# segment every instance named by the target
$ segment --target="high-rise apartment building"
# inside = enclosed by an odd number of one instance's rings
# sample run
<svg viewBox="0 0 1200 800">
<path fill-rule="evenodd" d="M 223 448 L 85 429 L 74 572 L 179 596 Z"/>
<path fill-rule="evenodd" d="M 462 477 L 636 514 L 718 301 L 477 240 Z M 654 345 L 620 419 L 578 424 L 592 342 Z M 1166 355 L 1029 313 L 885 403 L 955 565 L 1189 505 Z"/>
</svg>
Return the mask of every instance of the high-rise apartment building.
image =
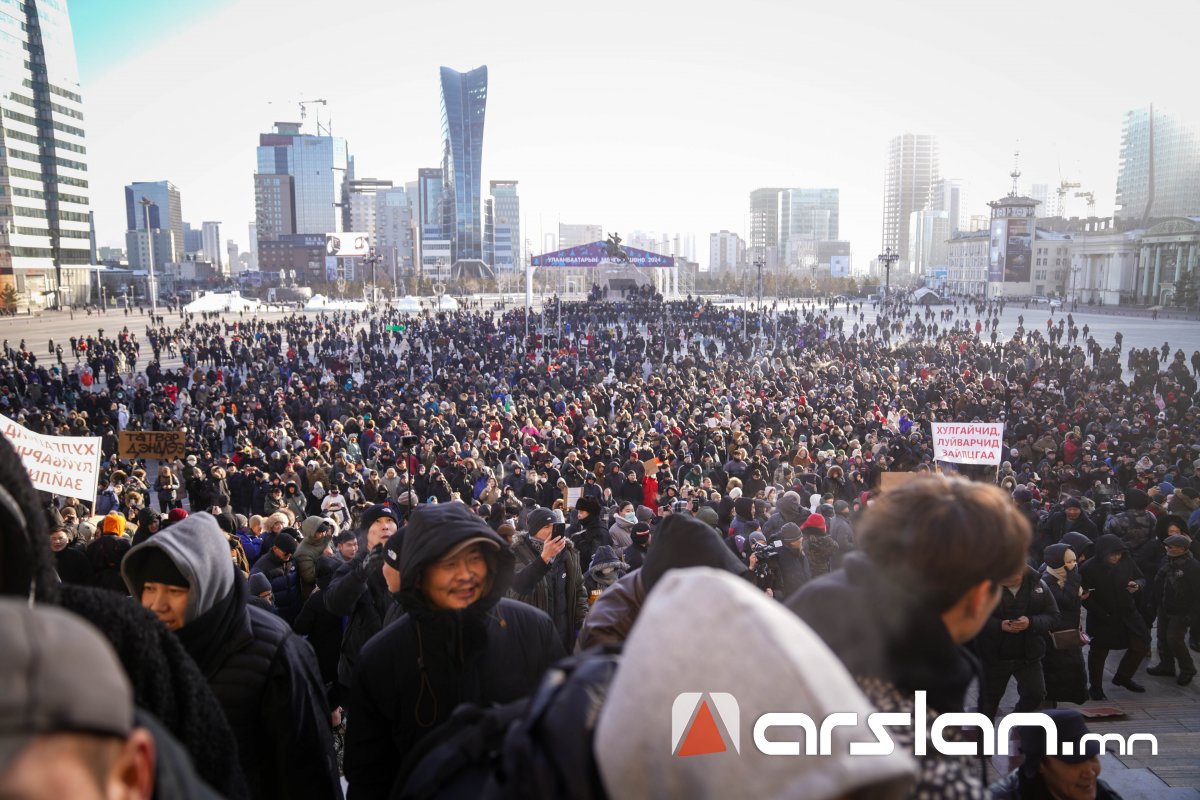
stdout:
<svg viewBox="0 0 1200 800">
<path fill-rule="evenodd" d="M 441 68 L 441 98 L 444 204 L 443 228 L 450 245 L 452 263 L 483 258 L 481 175 L 482 150 L 488 81 L 486 65 L 464 73 L 445 67 Z"/>
<path fill-rule="evenodd" d="M 170 230 L 174 233 L 170 261 L 182 261 L 185 253 L 185 231 L 181 207 L 181 197 L 178 188 L 167 180 L 155 182 L 135 182 L 125 186 L 125 205 L 127 221 L 126 231 L 140 231 L 146 228 L 146 210 L 142 203 L 143 199 L 150 201 L 149 212 L 150 230 Z"/>
<path fill-rule="evenodd" d="M 883 248 L 889 248 L 900 256 L 894 272 L 912 273 L 912 266 L 909 261 L 910 231 L 909 221 L 912 213 L 926 208 L 930 198 L 930 190 L 940 177 L 938 140 L 933 135 L 905 133 L 895 137 L 890 141 L 885 175 L 882 242 Z"/>
<path fill-rule="evenodd" d="M 6 3 L 0 16 L 0 166 L 6 186 L 0 198 L 0 214 L 7 223 L 0 227 L 0 286 L 14 285 L 23 305 L 52 305 L 56 302 L 86 302 L 90 280 L 89 185 L 82 102 L 71 27 L 65 2 L 61 0 L 24 0 Z"/>
<path fill-rule="evenodd" d="M 709 263 L 708 272 L 717 272 L 741 268 L 745 262 L 746 249 L 744 240 L 736 233 L 725 230 L 710 234 Z"/>
<path fill-rule="evenodd" d="M 291 233 L 311 234 L 340 232 L 344 230 L 344 205 L 349 158 L 345 139 L 326 135 L 311 136 L 300 132 L 301 123 L 277 122 L 273 132 L 260 134 L 255 179 L 256 222 L 259 240 L 275 239 Z"/>
<path fill-rule="evenodd" d="M 210 262 L 217 274 L 228 274 L 226 255 L 223 250 L 219 221 L 204 221 L 202 225 L 203 250 L 206 261 Z"/>
<path fill-rule="evenodd" d="M 761 260 L 767 268 L 773 268 L 777 260 L 779 236 L 778 198 L 781 188 L 761 188 L 750 192 L 750 237 L 748 259 L 752 264 Z"/>
<path fill-rule="evenodd" d="M 605 239 L 601 225 L 558 223 L 558 242 L 557 249 L 564 249 L 592 243 Z"/>
<path fill-rule="evenodd" d="M 520 206 L 517 190 L 517 181 L 490 181 L 490 190 L 492 209 L 492 219 L 491 234 L 488 238 L 491 242 L 492 260 L 491 264 L 496 271 L 520 269 L 521 263 Z"/>
<path fill-rule="evenodd" d="M 372 234 L 372 243 L 377 253 L 382 259 L 381 263 L 388 274 L 398 279 L 411 272 L 414 264 L 414 231 L 419 228 L 413 224 L 412 204 L 404 187 L 394 187 L 378 191 L 375 195 L 374 227 L 368 231 Z"/>
<path fill-rule="evenodd" d="M 1116 217 L 1136 221 L 1176 216 L 1191 216 L 1200 214 L 1200 130 L 1181 117 L 1151 106 L 1128 111 L 1124 118 L 1116 193 Z"/>
<path fill-rule="evenodd" d="M 951 234 L 969 229 L 969 221 L 968 208 L 965 191 L 960 180 L 951 178 L 938 178 L 931 186 L 927 209 L 935 211 L 945 211 Z"/>
<path fill-rule="evenodd" d="M 345 227 L 345 231 L 375 234 L 376 216 L 377 198 L 379 194 L 393 187 L 393 181 L 370 178 L 356 178 L 348 181 L 348 189 Z"/>
<path fill-rule="evenodd" d="M 185 256 L 195 255 L 203 252 L 203 235 L 202 230 L 192 227 L 188 222 L 183 223 L 184 233 L 184 242 L 183 244 Z"/>
</svg>

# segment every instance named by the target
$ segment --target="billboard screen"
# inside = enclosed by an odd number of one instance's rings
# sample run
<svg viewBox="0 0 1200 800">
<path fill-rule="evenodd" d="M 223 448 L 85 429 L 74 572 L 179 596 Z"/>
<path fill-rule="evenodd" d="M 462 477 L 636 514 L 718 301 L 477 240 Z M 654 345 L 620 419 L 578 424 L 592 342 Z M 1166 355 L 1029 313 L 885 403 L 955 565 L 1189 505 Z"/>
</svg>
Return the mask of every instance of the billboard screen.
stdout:
<svg viewBox="0 0 1200 800">
<path fill-rule="evenodd" d="M 343 232 L 341 233 L 328 233 L 325 237 L 327 256 L 344 257 L 363 257 L 368 255 L 371 247 L 370 237 L 369 233 L 353 232 Z"/>
<path fill-rule="evenodd" d="M 1006 251 L 1004 266 L 1004 282 L 1029 282 L 1031 275 L 1033 221 L 1028 218 L 1012 218 L 1008 220 Z"/>
<path fill-rule="evenodd" d="M 849 277 L 850 271 L 850 256 L 838 255 L 830 258 L 831 277 L 838 278 L 842 278 Z"/>
<path fill-rule="evenodd" d="M 1000 282 L 1004 281 L 1005 263 L 1005 253 L 1007 241 L 1006 219 L 991 219 L 989 242 L 989 259 L 988 282 Z"/>
</svg>

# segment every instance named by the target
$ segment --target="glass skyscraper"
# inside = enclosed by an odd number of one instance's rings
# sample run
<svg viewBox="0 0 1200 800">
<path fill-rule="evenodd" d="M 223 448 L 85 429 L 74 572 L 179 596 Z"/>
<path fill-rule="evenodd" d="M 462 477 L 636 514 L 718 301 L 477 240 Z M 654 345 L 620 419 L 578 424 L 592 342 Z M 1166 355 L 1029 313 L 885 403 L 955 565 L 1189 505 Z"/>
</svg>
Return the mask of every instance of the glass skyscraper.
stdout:
<svg viewBox="0 0 1200 800">
<path fill-rule="evenodd" d="M 25 303 L 42 304 L 52 301 L 56 288 L 64 289 L 63 302 L 86 301 L 90 240 L 89 197 L 81 95 L 70 20 L 64 0 L 26 0 L 0 4 L 0 185 L 0 284 L 14 285 Z M 83 267 L 70 272 L 79 274 L 65 275 L 63 267 Z"/>
<path fill-rule="evenodd" d="M 461 73 L 447 67 L 441 67 L 443 160 L 442 167 L 445 192 L 443 223 L 446 239 L 450 240 L 452 262 L 483 258 L 483 242 L 481 192 L 481 162 L 487 92 L 487 67 L 482 66 L 469 72 Z"/>
</svg>

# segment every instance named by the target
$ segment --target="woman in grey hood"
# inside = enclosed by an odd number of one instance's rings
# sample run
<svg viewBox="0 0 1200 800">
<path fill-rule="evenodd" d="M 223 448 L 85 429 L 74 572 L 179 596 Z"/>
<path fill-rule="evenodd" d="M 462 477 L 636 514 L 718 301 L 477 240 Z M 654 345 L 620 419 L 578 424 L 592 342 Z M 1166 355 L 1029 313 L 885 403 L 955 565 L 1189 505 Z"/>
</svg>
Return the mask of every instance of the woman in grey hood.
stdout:
<svg viewBox="0 0 1200 800">
<path fill-rule="evenodd" d="M 275 615 L 247 603 L 247 585 L 232 563 L 228 541 L 211 515 L 198 512 L 173 525 L 130 550 L 121 564 L 121 574 L 133 597 L 172 630 L 201 669 L 227 717 L 238 744 L 239 760 L 253 798 L 287 797 L 338 798 L 341 794 L 323 685 L 312 648 Z"/>
</svg>

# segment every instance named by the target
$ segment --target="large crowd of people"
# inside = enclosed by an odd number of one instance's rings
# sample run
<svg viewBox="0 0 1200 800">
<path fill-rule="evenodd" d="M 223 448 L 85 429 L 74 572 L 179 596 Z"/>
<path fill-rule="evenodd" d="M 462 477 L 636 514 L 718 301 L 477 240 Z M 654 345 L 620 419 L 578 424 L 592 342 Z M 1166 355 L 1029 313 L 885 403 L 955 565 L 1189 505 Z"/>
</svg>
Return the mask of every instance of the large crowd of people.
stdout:
<svg viewBox="0 0 1200 800">
<path fill-rule="evenodd" d="M 0 607 L 6 643 L 17 630 L 51 653 L 63 608 L 84 619 L 115 667 L 104 673 L 123 709 L 83 710 L 62 730 L 31 721 L 20 747 L 0 750 L 0 795 L 39 734 L 88 733 L 98 750 L 84 759 L 99 787 L 117 783 L 162 797 L 327 797 L 487 796 L 721 796 L 737 787 L 769 796 L 984 797 L 992 780 L 982 759 L 911 755 L 816 765 L 674 757 L 658 731 L 679 691 L 735 692 L 746 710 L 856 709 L 913 710 L 913 693 L 926 692 L 931 715 L 977 708 L 986 716 L 1053 708 L 1065 731 L 1082 724 L 1072 707 L 1119 692 L 1143 693 L 1145 677 L 1190 685 L 1200 644 L 1200 354 L 1100 342 L 1069 313 L 1000 336 L 1001 300 L 927 308 L 896 298 L 873 309 L 845 300 L 735 307 L 636 293 L 616 302 L 550 303 L 539 313 L 480 309 L 409 317 L 382 306 L 365 313 L 155 318 L 135 332 L 136 314 L 60 342 L 5 341 L 0 359 L 0 412 L 38 434 L 101 437 L 102 477 L 94 502 L 35 492 L 10 447 L 0 445 L 0 593 L 31 601 L 34 610 Z M 1002 797 L 1068 796 L 1056 780 L 1108 797 L 1094 754 L 1061 762 L 1031 733 L 1024 766 L 991 789 Z M 1004 422 L 1003 462 L 973 467 L 935 461 L 931 422 Z M 173 460 L 122 458 L 122 431 L 182 431 L 185 451 Z M 757 691 L 759 657 L 783 679 Z M 1001 707 L 1012 680 L 1019 696 L 1014 710 Z M 1110 686 L 1104 676 L 1112 650 L 1120 653 Z"/>
</svg>

